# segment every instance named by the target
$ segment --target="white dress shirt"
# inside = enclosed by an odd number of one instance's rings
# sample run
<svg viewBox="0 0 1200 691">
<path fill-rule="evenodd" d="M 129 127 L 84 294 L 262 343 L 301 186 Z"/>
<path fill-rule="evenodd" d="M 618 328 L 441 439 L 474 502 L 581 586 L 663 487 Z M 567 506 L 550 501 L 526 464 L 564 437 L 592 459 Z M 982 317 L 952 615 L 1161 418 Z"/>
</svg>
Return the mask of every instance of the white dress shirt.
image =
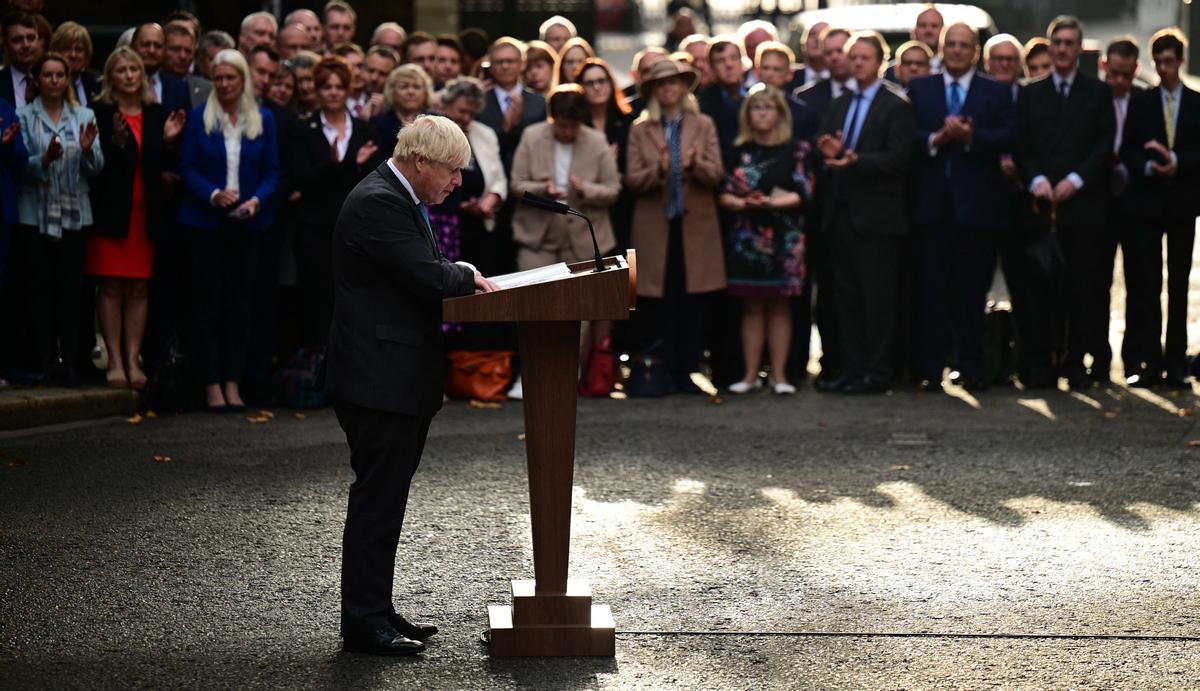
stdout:
<svg viewBox="0 0 1200 691">
<path fill-rule="evenodd" d="M 555 157 L 555 172 L 554 179 L 557 187 L 564 192 L 568 189 L 570 170 L 573 157 L 573 151 L 574 147 L 573 143 L 566 143 L 554 141 Z"/>
<path fill-rule="evenodd" d="M 241 142 L 244 131 L 244 124 L 240 121 L 235 125 L 226 125 L 223 129 L 223 135 L 226 152 L 226 189 L 238 191 L 240 187 L 239 175 Z"/>
<path fill-rule="evenodd" d="M 944 91 L 948 94 L 952 84 L 956 82 L 959 84 L 962 94 L 963 104 L 959 104 L 964 105 L 976 70 L 972 68 L 959 77 L 955 78 L 947 72 L 942 72 L 944 88 Z M 927 141 L 928 150 L 931 157 L 936 157 L 938 152 L 938 148 L 934 146 L 933 141 L 936 136 L 936 132 L 930 135 Z M 947 97 L 947 113 L 949 113 L 949 101 Z M 969 142 L 965 147 L 966 150 L 970 150 Z"/>
<path fill-rule="evenodd" d="M 150 78 L 151 84 L 153 88 L 155 96 L 155 103 L 162 103 L 163 86 L 160 72 L 156 71 Z"/>
<path fill-rule="evenodd" d="M 831 79 L 831 91 L 832 99 L 837 99 L 845 90 L 856 91 L 857 89 L 857 82 L 853 77 L 849 77 L 845 82 L 841 82 Z"/>
<path fill-rule="evenodd" d="M 411 197 L 415 204 L 420 205 L 421 203 L 409 181 L 405 177 L 396 166 L 393 159 L 389 158 L 386 162 L 388 167 L 399 180 Z M 454 263 L 468 268 L 478 275 L 480 271 L 472 264 L 465 261 L 458 261 Z M 432 228 L 429 230 L 432 235 Z"/>
<path fill-rule="evenodd" d="M 337 159 L 339 162 L 344 159 L 348 148 L 348 143 L 353 131 L 353 117 L 347 117 L 345 121 L 345 126 L 346 130 L 345 135 L 339 139 L 339 131 L 337 127 L 329 122 L 322 111 L 319 116 L 323 134 L 328 142 L 332 147 L 336 141 Z"/>
</svg>

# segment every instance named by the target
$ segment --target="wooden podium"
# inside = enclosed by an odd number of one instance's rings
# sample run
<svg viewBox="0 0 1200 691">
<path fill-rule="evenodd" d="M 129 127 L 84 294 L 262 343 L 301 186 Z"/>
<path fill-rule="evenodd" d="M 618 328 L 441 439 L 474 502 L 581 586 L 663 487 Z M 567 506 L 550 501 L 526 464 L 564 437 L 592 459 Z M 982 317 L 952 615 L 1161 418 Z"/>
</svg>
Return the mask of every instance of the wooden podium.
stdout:
<svg viewBox="0 0 1200 691">
<path fill-rule="evenodd" d="M 512 605 L 489 605 L 489 650 L 492 656 L 615 656 L 615 624 L 608 605 L 594 605 L 587 581 L 568 578 L 568 566 L 581 320 L 624 320 L 635 306 L 636 260 L 632 250 L 627 257 L 607 257 L 604 272 L 595 272 L 595 261 L 558 265 L 492 278 L 503 288 L 499 291 L 443 300 L 443 319 L 452 322 L 518 322 L 523 376 L 523 396 L 535 580 L 512 580 Z"/>
</svg>

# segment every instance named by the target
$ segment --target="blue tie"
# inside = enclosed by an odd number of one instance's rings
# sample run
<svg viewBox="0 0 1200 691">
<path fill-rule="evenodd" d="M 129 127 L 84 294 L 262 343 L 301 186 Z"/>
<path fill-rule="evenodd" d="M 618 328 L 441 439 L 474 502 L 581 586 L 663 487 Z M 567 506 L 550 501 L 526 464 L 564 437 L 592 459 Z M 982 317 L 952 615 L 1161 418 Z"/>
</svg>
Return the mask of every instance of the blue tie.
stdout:
<svg viewBox="0 0 1200 691">
<path fill-rule="evenodd" d="M 417 205 L 420 210 L 423 217 L 426 223 L 427 230 L 432 237 L 434 237 L 432 226 L 428 212 L 426 207 L 423 202 L 419 202 Z"/>
<path fill-rule="evenodd" d="M 849 119 L 850 131 L 846 140 L 846 149 L 854 149 L 856 144 L 860 128 L 860 121 L 863 115 L 859 112 L 863 96 L 861 92 L 854 93 Z"/>
<path fill-rule="evenodd" d="M 950 115 L 957 116 L 961 114 L 963 102 L 962 93 L 962 89 L 958 81 L 953 81 L 950 86 L 950 95 L 948 109 Z"/>
</svg>

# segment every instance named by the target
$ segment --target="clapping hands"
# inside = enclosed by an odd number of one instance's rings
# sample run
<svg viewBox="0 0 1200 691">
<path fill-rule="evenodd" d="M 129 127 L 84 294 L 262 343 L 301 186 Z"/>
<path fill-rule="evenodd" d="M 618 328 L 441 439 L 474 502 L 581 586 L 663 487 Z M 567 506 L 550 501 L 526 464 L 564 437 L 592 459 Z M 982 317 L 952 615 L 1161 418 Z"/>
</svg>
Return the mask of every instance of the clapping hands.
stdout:
<svg viewBox="0 0 1200 691">
<path fill-rule="evenodd" d="M 186 123 L 186 112 L 181 109 L 170 114 L 164 124 L 163 133 L 164 141 L 168 143 L 174 142 L 182 132 Z"/>
</svg>

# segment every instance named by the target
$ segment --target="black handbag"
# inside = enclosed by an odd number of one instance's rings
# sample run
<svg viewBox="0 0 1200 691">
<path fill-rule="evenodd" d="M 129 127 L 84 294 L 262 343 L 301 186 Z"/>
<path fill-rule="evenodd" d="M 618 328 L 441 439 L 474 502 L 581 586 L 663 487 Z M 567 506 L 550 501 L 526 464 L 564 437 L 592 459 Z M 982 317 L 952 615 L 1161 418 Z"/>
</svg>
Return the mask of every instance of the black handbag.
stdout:
<svg viewBox="0 0 1200 691">
<path fill-rule="evenodd" d="M 202 386 L 192 359 L 184 351 L 177 336 L 172 336 L 168 343 L 165 357 L 149 374 L 143 400 L 146 409 L 169 412 L 186 412 L 197 410 L 201 404 Z"/>
<path fill-rule="evenodd" d="M 673 388 L 671 378 L 662 359 L 657 356 L 656 352 L 662 342 L 655 342 L 649 348 L 634 356 L 631 366 L 631 373 L 624 386 L 626 394 L 630 397 L 641 398 L 653 398 L 662 397 L 670 394 Z"/>
</svg>

